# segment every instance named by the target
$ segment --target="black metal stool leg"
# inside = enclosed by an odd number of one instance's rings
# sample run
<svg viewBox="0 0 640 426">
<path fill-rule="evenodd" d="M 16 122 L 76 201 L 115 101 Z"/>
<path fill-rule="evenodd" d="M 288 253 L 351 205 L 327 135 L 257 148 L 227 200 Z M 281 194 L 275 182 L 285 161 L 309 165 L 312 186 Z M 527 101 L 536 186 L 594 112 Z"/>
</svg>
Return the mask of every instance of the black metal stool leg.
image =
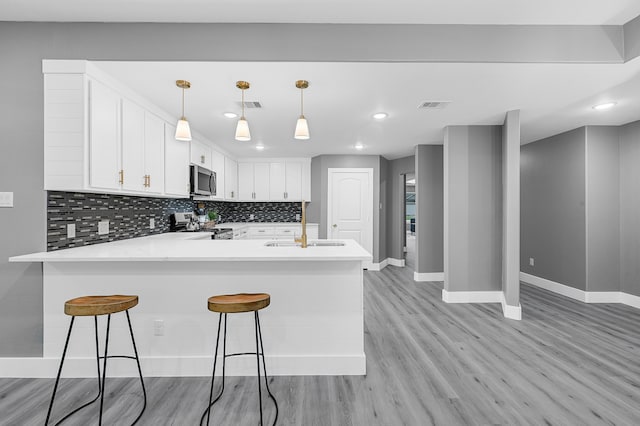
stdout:
<svg viewBox="0 0 640 426">
<path fill-rule="evenodd" d="M 71 319 L 69 328 L 64 348 L 56 379 L 54 386 L 53 392 L 44 426 L 48 425 L 58 385 L 67 351 L 70 338 L 75 318 L 73 315 Z"/>
<path fill-rule="evenodd" d="M 104 395 L 106 378 L 106 374 L 108 355 L 108 348 L 110 327 L 111 313 L 107 317 L 107 324 L 105 342 L 105 347 L 103 368 L 102 385 L 100 403 L 99 422 L 99 426 L 103 425 L 102 424 L 103 411 L 104 399 Z"/>
<path fill-rule="evenodd" d="M 146 409 L 147 401 L 147 395 L 141 368 L 137 349 L 128 310 L 125 311 L 129 328 L 132 343 L 133 347 L 141 384 L 143 392 L 144 400 L 144 404 L 142 409 L 138 416 L 134 421 L 131 426 L 135 425 L 141 417 Z"/>
<path fill-rule="evenodd" d="M 278 418 L 279 411 L 277 402 L 274 396 L 270 390 L 268 382 L 268 375 L 266 369 L 266 365 L 263 345 L 259 315 L 258 311 L 255 312 L 258 329 L 260 345 L 260 352 L 262 356 L 264 376 L 265 378 L 265 384 L 269 397 L 273 400 L 276 410 L 275 418 L 273 424 L 275 426 Z"/>
<path fill-rule="evenodd" d="M 263 426 L 263 419 L 262 398 L 260 377 L 260 354 L 258 328 L 259 328 L 258 323 L 257 311 L 255 311 L 254 318 L 255 333 L 256 347 L 257 374 L 259 398 L 260 418 L 260 425 Z"/>
<path fill-rule="evenodd" d="M 200 421 L 201 425 L 206 414 L 207 420 L 206 424 L 209 425 L 212 406 L 218 401 L 224 392 L 226 368 L 226 345 L 227 323 L 227 313 L 224 314 L 224 324 L 223 347 L 223 355 L 222 360 L 223 364 L 222 369 L 223 372 L 222 377 L 222 384 L 221 389 L 216 398 L 213 400 L 213 393 L 215 377 L 215 373 L 217 364 L 217 357 L 223 313 L 220 313 L 214 354 L 214 362 L 210 390 L 209 403 L 202 415 Z"/>
</svg>

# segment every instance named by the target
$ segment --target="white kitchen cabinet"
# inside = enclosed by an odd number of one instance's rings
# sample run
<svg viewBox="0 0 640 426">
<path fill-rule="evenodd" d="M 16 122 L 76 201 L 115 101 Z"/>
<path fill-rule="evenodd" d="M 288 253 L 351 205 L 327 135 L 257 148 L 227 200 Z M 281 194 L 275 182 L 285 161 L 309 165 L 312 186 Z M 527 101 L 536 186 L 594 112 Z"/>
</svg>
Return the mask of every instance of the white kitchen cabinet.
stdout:
<svg viewBox="0 0 640 426">
<path fill-rule="evenodd" d="M 146 111 L 141 107 L 126 99 L 122 99 L 122 169 L 120 178 L 122 183 L 122 189 L 127 191 L 146 192 L 161 194 L 164 189 L 164 122 L 158 117 Z"/>
<path fill-rule="evenodd" d="M 247 239 L 275 239 L 275 231 L 274 227 L 262 226 L 251 226 L 248 230 Z"/>
<path fill-rule="evenodd" d="M 216 195 L 210 197 L 213 199 L 223 200 L 225 196 L 224 192 L 225 190 L 225 156 L 217 151 L 211 149 L 211 170 L 216 173 Z"/>
<path fill-rule="evenodd" d="M 286 162 L 270 162 L 270 180 L 269 197 L 270 201 L 286 201 Z"/>
<path fill-rule="evenodd" d="M 120 142 L 120 97 L 115 91 L 96 81 L 90 81 L 89 106 L 89 139 L 90 143 L 89 156 L 89 185 L 94 188 L 120 190 L 121 163 Z"/>
<path fill-rule="evenodd" d="M 304 199 L 302 195 L 303 181 L 303 162 L 294 161 L 286 161 L 285 178 L 286 185 L 285 192 L 285 201 L 301 201 Z"/>
<path fill-rule="evenodd" d="M 164 185 L 165 189 L 165 194 L 172 196 L 184 198 L 188 198 L 190 193 L 189 173 L 190 153 L 190 148 L 189 143 L 175 140 L 175 126 L 165 123 L 165 171 L 164 175 L 165 181 Z"/>
<path fill-rule="evenodd" d="M 269 201 L 270 191 L 270 167 L 269 163 L 258 163 L 242 162 L 238 164 L 238 192 L 240 201 Z"/>
<path fill-rule="evenodd" d="M 238 199 L 238 163 L 235 161 L 225 156 L 225 165 L 224 200 L 235 201 Z"/>
<path fill-rule="evenodd" d="M 197 165 L 204 167 L 211 170 L 212 166 L 211 153 L 211 148 L 204 144 L 193 139 L 190 143 L 191 151 L 191 163 Z"/>
<path fill-rule="evenodd" d="M 144 191 L 146 180 L 144 170 L 145 121 L 145 113 L 144 109 L 134 103 L 124 99 L 122 102 L 122 170 L 121 174 L 122 188 L 129 191 Z"/>
</svg>

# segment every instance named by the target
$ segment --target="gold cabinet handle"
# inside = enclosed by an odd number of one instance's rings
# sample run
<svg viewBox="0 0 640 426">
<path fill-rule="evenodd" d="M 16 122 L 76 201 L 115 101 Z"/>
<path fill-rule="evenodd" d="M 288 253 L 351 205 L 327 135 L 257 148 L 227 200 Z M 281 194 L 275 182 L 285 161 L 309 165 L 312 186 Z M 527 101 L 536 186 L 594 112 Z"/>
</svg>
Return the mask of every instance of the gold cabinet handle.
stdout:
<svg viewBox="0 0 640 426">
<path fill-rule="evenodd" d="M 119 172 L 119 184 L 122 185 L 123 185 L 124 181 L 124 171 L 121 169 Z"/>
<path fill-rule="evenodd" d="M 150 179 L 151 178 L 150 175 L 147 175 L 147 187 L 150 187 L 151 186 Z"/>
</svg>

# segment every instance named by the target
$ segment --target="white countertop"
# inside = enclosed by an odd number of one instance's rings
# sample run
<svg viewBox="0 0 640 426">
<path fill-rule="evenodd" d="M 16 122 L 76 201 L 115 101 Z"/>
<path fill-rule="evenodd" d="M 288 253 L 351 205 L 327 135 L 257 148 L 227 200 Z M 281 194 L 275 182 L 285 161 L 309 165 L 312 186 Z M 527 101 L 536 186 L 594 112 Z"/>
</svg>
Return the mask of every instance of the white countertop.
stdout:
<svg viewBox="0 0 640 426">
<path fill-rule="evenodd" d="M 203 232 L 193 233 L 169 233 L 66 249 L 49 252 L 43 252 L 11 257 L 10 262 L 98 262 L 173 261 L 335 261 L 372 260 L 371 255 L 354 240 L 342 240 L 345 246 L 321 247 L 309 247 L 305 249 L 298 247 L 266 247 L 267 240 L 210 240 L 210 233 Z M 221 224 L 220 227 L 230 227 L 229 224 Z"/>
</svg>

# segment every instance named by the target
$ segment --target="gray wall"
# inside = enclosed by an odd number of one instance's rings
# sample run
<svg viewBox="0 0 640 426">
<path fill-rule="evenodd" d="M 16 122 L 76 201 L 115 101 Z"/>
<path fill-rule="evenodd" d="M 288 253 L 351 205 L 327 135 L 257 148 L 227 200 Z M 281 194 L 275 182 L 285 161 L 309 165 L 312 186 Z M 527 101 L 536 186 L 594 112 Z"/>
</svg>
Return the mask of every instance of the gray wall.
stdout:
<svg viewBox="0 0 640 426">
<path fill-rule="evenodd" d="M 381 250 L 380 243 L 381 232 L 386 232 L 386 223 L 382 224 L 380 219 L 381 213 L 380 207 L 381 187 L 381 157 L 374 155 L 323 155 L 312 158 L 311 167 L 311 197 L 312 201 L 309 205 L 308 212 L 308 221 L 319 223 L 319 235 L 321 239 L 327 237 L 327 224 L 328 168 L 373 168 L 373 225 L 374 229 L 373 242 L 373 262 L 377 263 L 384 259 L 380 255 L 386 253 L 386 247 Z M 386 176 L 384 180 L 386 186 Z"/>
<path fill-rule="evenodd" d="M 586 131 L 586 204 L 586 290 L 591 291 L 620 291 L 620 177 L 619 128 L 614 126 L 587 126 Z"/>
<path fill-rule="evenodd" d="M 640 121 L 625 125 L 620 128 L 620 236 L 620 251 L 621 259 L 620 268 L 621 290 L 640 297 Z"/>
<path fill-rule="evenodd" d="M 625 61 L 629 61 L 639 56 L 640 56 L 640 15 L 634 19 L 628 22 L 623 26 L 624 32 L 624 41 L 625 57 Z"/>
<path fill-rule="evenodd" d="M 387 175 L 387 213 L 388 217 L 387 226 L 387 257 L 395 259 L 404 259 L 404 251 L 405 217 L 403 216 L 405 200 L 405 174 L 414 173 L 415 169 L 415 156 L 411 156 L 389 161 L 389 167 Z"/>
<path fill-rule="evenodd" d="M 502 126 L 450 126 L 445 128 L 444 148 L 445 246 L 445 290 L 450 292 L 461 291 L 502 291 Z"/>
<path fill-rule="evenodd" d="M 585 128 L 580 128 L 522 146 L 521 155 L 521 271 L 582 290 L 586 290 L 586 244 L 585 231 L 586 227 L 585 208 Z M 529 266 L 529 258 L 535 258 L 535 266 Z"/>
<path fill-rule="evenodd" d="M 444 200 L 443 147 L 438 145 L 416 145 L 415 163 L 416 191 L 416 249 L 415 272 L 422 273 L 442 273 L 444 269 Z"/>
<path fill-rule="evenodd" d="M 502 167 L 503 197 L 502 216 L 503 220 L 502 227 L 502 290 L 505 296 L 506 305 L 519 306 L 520 281 L 519 277 L 520 271 L 520 149 L 521 145 L 520 136 L 520 111 L 509 111 L 506 115 L 502 131 Z"/>
</svg>

